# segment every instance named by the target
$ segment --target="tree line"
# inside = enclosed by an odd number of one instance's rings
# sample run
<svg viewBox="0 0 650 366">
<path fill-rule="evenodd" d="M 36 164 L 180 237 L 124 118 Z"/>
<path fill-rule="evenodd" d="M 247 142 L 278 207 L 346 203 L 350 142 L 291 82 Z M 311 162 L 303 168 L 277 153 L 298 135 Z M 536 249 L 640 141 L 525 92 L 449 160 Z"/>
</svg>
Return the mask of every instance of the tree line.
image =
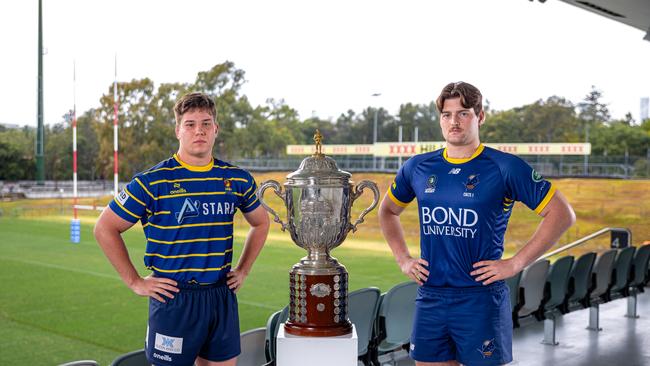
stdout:
<svg viewBox="0 0 650 366">
<path fill-rule="evenodd" d="M 150 78 L 118 83 L 119 107 L 118 111 L 119 131 L 120 177 L 129 177 L 172 155 L 177 148 L 173 107 L 178 96 L 190 91 L 200 91 L 211 95 L 216 103 L 220 133 L 215 146 L 215 155 L 224 160 L 243 158 L 283 158 L 286 144 L 312 144 L 314 131 L 318 128 L 325 137 L 327 144 L 372 144 L 374 118 L 377 118 L 379 141 L 397 141 L 399 126 L 403 127 L 403 141 L 413 141 L 416 126 L 419 141 L 442 141 L 435 101 L 425 104 L 404 103 L 394 116 L 383 108 L 368 107 L 359 112 L 348 110 L 333 121 L 316 117 L 301 119 L 296 110 L 281 100 L 268 99 L 264 105 L 253 106 L 241 90 L 246 74 L 232 62 L 224 62 L 198 74 L 194 83 L 164 83 L 156 87 Z M 592 156 L 624 156 L 635 157 L 629 162 L 646 170 L 650 156 L 650 119 L 636 123 L 629 114 L 622 120 L 612 119 L 599 89 L 592 87 L 583 100 L 577 104 L 556 95 L 524 106 L 501 111 L 492 110 L 486 100 L 486 121 L 481 130 L 482 141 L 490 143 L 503 142 L 584 142 L 587 138 L 592 145 Z M 111 84 L 96 107 L 77 116 L 78 177 L 83 180 L 111 179 L 113 172 L 113 93 Z M 0 126 L 0 180 L 35 180 L 35 128 L 9 129 Z M 45 154 L 46 180 L 70 180 L 72 175 L 72 149 L 71 114 L 66 114 L 59 122 L 45 126 Z"/>
</svg>

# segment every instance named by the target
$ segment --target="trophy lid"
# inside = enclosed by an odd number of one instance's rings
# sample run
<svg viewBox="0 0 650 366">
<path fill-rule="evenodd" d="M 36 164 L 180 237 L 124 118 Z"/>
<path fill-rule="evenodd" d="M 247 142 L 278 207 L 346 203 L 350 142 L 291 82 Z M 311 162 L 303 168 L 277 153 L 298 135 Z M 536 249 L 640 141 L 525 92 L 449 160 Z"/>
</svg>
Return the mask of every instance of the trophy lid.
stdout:
<svg viewBox="0 0 650 366">
<path fill-rule="evenodd" d="M 312 185 L 317 184 L 328 184 L 347 185 L 351 177 L 350 173 L 339 169 L 334 159 L 322 153 L 322 136 L 317 129 L 314 138 L 316 146 L 316 150 L 313 155 L 304 159 L 297 170 L 287 175 L 287 183 L 284 185 L 301 185 L 308 184 Z"/>
</svg>

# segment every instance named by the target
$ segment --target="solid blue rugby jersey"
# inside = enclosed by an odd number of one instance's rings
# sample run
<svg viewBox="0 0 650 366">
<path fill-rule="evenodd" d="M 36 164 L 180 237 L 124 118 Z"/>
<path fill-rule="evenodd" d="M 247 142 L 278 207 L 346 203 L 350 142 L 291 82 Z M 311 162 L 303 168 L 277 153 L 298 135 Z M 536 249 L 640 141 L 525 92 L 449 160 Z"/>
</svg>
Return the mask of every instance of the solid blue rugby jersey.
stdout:
<svg viewBox="0 0 650 366">
<path fill-rule="evenodd" d="M 417 198 L 420 219 L 421 257 L 428 261 L 430 274 L 425 285 L 440 287 L 463 287 L 482 286 L 469 273 L 474 270 L 473 264 L 482 260 L 496 260 L 501 258 L 504 248 L 504 236 L 514 201 L 520 201 L 539 214 L 554 195 L 555 188 L 519 157 L 481 145 L 469 159 L 454 159 L 446 157 L 446 148 L 412 157 L 400 169 L 387 194 L 391 200 L 399 206 L 406 207 L 408 203 Z"/>
<path fill-rule="evenodd" d="M 177 281 L 196 281 L 200 283 L 213 283 L 225 278 L 232 264 L 233 230 L 233 217 L 238 209 L 245 213 L 254 210 L 260 204 L 256 194 L 257 187 L 254 179 L 247 171 L 217 159 L 205 166 L 189 166 L 175 155 L 148 170 L 138 174 L 134 178 L 108 206 L 123 219 L 134 223 L 139 220 L 142 224 L 147 241 L 144 263 L 157 276 L 171 278 Z"/>
</svg>

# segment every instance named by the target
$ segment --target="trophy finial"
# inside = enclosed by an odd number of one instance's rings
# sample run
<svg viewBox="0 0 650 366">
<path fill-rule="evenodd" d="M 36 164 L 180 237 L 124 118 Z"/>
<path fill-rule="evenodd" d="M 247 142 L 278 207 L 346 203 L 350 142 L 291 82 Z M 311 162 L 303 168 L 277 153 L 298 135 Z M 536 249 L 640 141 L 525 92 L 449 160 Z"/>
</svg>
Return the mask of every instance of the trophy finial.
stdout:
<svg viewBox="0 0 650 366">
<path fill-rule="evenodd" d="M 318 129 L 316 129 L 316 132 L 313 137 L 316 146 L 315 149 L 315 156 L 321 156 L 323 155 L 322 150 L 322 141 L 323 137 Z"/>
</svg>

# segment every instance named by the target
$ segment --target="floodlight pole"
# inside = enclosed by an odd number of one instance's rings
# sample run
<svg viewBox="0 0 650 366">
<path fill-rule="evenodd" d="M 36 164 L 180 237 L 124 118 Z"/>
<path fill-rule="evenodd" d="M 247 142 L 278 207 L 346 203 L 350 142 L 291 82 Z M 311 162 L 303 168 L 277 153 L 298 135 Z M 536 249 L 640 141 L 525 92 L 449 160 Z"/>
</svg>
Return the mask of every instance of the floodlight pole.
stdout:
<svg viewBox="0 0 650 366">
<path fill-rule="evenodd" d="M 36 156 L 36 176 L 37 184 L 42 185 L 44 184 L 44 141 L 43 108 L 43 48 L 42 25 L 42 0 L 38 0 L 38 84 L 37 125 L 36 148 L 35 154 Z"/>
</svg>

